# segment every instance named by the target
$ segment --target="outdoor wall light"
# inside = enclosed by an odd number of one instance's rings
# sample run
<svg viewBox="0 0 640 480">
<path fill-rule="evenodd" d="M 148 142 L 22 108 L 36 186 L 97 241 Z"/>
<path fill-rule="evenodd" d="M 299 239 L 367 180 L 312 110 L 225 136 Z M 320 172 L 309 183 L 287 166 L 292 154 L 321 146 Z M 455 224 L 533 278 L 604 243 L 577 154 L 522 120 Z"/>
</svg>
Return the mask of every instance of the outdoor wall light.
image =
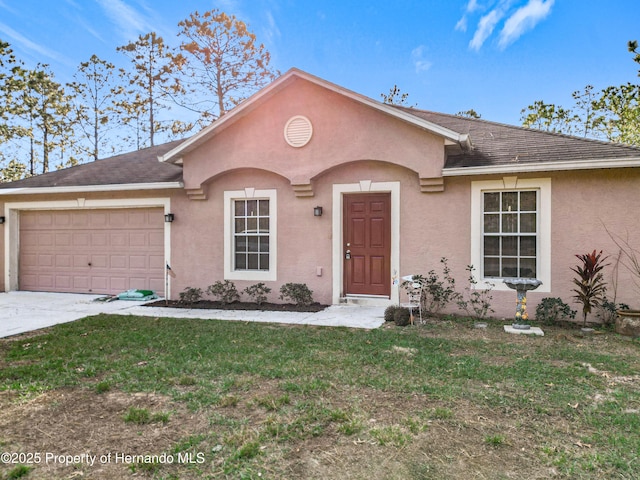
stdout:
<svg viewBox="0 0 640 480">
<path fill-rule="evenodd" d="M 170 213 L 164 215 L 165 222 L 170 223 L 174 221 L 174 214 Z"/>
<path fill-rule="evenodd" d="M 323 215 L 323 207 L 319 206 L 316 206 L 314 209 L 314 216 L 318 217 Z"/>
<path fill-rule="evenodd" d="M 0 216 L 0 224 L 4 224 L 5 222 L 5 218 L 4 216 Z"/>
</svg>

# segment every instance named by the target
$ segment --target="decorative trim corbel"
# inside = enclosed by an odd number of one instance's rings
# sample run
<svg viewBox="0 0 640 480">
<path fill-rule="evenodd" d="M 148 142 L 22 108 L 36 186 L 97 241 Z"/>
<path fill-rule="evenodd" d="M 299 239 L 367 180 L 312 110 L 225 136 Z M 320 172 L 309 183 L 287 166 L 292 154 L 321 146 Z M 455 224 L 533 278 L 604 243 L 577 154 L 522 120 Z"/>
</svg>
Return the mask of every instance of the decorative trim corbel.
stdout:
<svg viewBox="0 0 640 480">
<path fill-rule="evenodd" d="M 188 198 L 191 200 L 205 200 L 207 199 L 207 195 L 203 186 L 196 188 L 185 188 Z"/>
<path fill-rule="evenodd" d="M 435 193 L 444 191 L 444 181 L 443 177 L 432 177 L 428 178 L 420 178 L 420 187 L 422 193 Z"/>
<path fill-rule="evenodd" d="M 306 183 L 304 184 L 292 184 L 292 187 L 297 198 L 298 197 L 314 197 L 313 187 L 311 183 Z"/>
</svg>

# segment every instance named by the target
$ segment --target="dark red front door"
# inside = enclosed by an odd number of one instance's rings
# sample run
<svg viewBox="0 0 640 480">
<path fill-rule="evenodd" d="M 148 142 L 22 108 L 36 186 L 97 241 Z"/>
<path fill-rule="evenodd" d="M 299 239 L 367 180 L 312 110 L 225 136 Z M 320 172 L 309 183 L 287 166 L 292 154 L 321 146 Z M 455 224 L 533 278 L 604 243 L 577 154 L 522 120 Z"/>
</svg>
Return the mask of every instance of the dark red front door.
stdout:
<svg viewBox="0 0 640 480">
<path fill-rule="evenodd" d="M 344 284 L 345 294 L 360 295 L 390 295 L 390 193 L 376 193 L 374 194 L 352 194 L 344 196 L 344 239 L 343 252 L 345 280 Z"/>
</svg>

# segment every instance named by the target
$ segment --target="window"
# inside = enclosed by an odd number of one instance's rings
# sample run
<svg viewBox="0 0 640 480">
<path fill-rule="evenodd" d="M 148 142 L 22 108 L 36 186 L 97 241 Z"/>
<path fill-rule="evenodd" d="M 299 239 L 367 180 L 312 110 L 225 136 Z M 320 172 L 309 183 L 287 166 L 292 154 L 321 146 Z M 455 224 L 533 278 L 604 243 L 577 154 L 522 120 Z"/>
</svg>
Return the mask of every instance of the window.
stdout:
<svg viewBox="0 0 640 480">
<path fill-rule="evenodd" d="M 277 246 L 277 199 L 276 190 L 260 190 L 252 188 L 247 188 L 243 190 L 224 192 L 224 278 L 230 280 L 273 281 L 277 280 L 276 270 Z"/>
<path fill-rule="evenodd" d="M 243 199 L 234 201 L 234 270 L 240 270 L 269 271 L 269 238 L 270 234 L 269 223 L 269 199 Z"/>
<path fill-rule="evenodd" d="M 475 267 L 478 283 L 475 288 L 488 288 L 490 284 L 497 290 L 510 290 L 500 279 L 518 277 L 530 277 L 539 279 L 543 282 L 536 292 L 551 292 L 551 198 L 551 178 L 522 179 L 517 177 L 505 177 L 499 180 L 471 181 L 471 249 L 470 264 Z"/>
<path fill-rule="evenodd" d="M 483 272 L 485 278 L 506 278 L 523 277 L 536 278 L 537 272 L 537 259 L 538 231 L 537 222 L 538 190 L 529 190 L 527 191 L 511 191 L 483 192 Z"/>
</svg>

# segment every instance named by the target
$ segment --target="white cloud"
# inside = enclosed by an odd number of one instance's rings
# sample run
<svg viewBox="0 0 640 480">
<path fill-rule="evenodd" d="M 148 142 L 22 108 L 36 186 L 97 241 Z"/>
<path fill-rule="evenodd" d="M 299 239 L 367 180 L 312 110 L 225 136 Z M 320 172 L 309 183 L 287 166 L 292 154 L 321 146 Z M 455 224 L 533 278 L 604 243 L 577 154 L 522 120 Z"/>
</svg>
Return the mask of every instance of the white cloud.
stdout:
<svg viewBox="0 0 640 480">
<path fill-rule="evenodd" d="M 465 14 L 460 20 L 456 23 L 455 30 L 459 31 L 466 32 L 467 28 L 467 18 Z"/>
<path fill-rule="evenodd" d="M 506 18 L 499 35 L 498 46 L 502 50 L 515 41 L 526 32 L 534 28 L 538 23 L 549 15 L 555 0 L 492 0 L 482 5 L 479 0 L 469 0 L 465 7 L 465 13 L 456 24 L 455 30 L 466 32 L 469 24 L 472 20 L 473 13 L 480 11 L 486 11 L 487 7 L 492 7 L 489 11 L 483 14 L 477 22 L 475 31 L 469 45 L 471 49 L 478 51 L 493 33 L 501 22 Z M 521 5 L 513 11 L 512 7 L 514 3 Z"/>
<path fill-rule="evenodd" d="M 155 30 L 147 19 L 133 8 L 121 0 L 97 0 L 99 4 L 113 23 L 117 26 L 126 41 L 132 41 L 141 34 L 145 34 Z"/>
<path fill-rule="evenodd" d="M 497 24 L 504 16 L 505 12 L 502 8 L 498 7 L 482 17 L 478 23 L 478 27 L 475 32 L 473 37 L 469 45 L 473 50 L 479 50 L 482 46 L 488 37 L 492 34 L 494 29 Z"/>
<path fill-rule="evenodd" d="M 554 3 L 554 0 L 530 0 L 526 5 L 516 10 L 506 21 L 500 35 L 498 44 L 500 48 L 504 49 L 510 44 L 517 40 L 523 33 L 534 28 L 539 22 L 548 16 Z"/>
<path fill-rule="evenodd" d="M 465 12 L 455 26 L 455 30 L 466 32 L 467 29 L 468 19 L 467 20 L 468 15 L 482 8 L 479 4 L 477 0 L 469 0 L 465 8 Z"/>
<path fill-rule="evenodd" d="M 73 65 L 73 62 L 68 58 L 55 51 L 49 49 L 30 40 L 12 28 L 0 22 L 0 32 L 13 40 L 15 44 L 28 51 L 36 52 L 40 56 L 46 57 L 64 64 L 67 65 Z"/>
<path fill-rule="evenodd" d="M 0 8 L 2 8 L 8 11 L 13 14 L 19 14 L 19 11 L 13 8 L 8 5 L 2 0 L 0 0 Z"/>
<path fill-rule="evenodd" d="M 267 43 L 273 43 L 275 38 L 280 38 L 281 34 L 277 24 L 273 15 L 271 11 L 267 11 L 265 15 L 266 15 L 266 26 L 264 26 L 262 30 L 265 37 Z"/>
<path fill-rule="evenodd" d="M 424 58 L 426 48 L 424 45 L 420 45 L 411 51 L 411 57 L 416 73 L 419 74 L 428 70 L 429 70 L 433 63 Z"/>
</svg>

